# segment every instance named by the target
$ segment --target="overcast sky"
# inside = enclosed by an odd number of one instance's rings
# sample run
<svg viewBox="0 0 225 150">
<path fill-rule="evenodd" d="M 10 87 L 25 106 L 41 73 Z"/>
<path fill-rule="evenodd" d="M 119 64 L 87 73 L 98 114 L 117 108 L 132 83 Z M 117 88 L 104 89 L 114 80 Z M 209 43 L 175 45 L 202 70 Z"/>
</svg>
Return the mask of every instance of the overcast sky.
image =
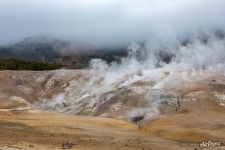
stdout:
<svg viewBox="0 0 225 150">
<path fill-rule="evenodd" d="M 199 32 L 217 29 L 225 31 L 225 0 L 0 0 L 0 44 L 16 41 L 31 36 L 48 36 L 56 38 L 67 39 L 82 42 L 107 45 L 108 44 L 115 45 L 139 41 L 144 41 L 154 39 L 167 39 L 172 40 L 175 38 L 195 34 Z"/>
</svg>

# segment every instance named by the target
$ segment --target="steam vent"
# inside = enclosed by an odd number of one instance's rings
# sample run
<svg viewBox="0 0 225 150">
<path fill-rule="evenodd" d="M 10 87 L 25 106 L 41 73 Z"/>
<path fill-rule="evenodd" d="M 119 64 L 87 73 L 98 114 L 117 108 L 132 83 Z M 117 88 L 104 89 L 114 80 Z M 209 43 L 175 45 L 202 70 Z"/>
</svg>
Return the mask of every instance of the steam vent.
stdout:
<svg viewBox="0 0 225 150">
<path fill-rule="evenodd" d="M 125 0 L 70 0 L 64 1 L 42 0 L 23 0 L 17 1 L 1 0 L 0 9 L 0 150 L 59 150 L 63 149 L 82 150 L 225 150 L 225 19 L 225 0 Z"/>
</svg>

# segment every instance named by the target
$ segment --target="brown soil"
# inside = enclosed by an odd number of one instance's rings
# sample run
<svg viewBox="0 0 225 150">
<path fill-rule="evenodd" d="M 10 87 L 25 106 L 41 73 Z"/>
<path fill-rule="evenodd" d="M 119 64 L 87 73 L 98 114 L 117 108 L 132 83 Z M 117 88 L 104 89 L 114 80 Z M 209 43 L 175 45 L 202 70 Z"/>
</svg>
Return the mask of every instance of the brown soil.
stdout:
<svg viewBox="0 0 225 150">
<path fill-rule="evenodd" d="M 32 104 L 38 95 L 33 89 L 42 89 L 44 85 L 44 81 L 39 84 L 30 82 L 33 75 L 41 74 L 48 79 L 51 73 L 45 72 L 44 73 L 38 72 L 0 72 L 0 84 L 6 87 L 0 86 L 0 107 L 5 109 L 0 109 L 0 149 L 5 150 L 15 150 L 19 149 L 32 150 L 38 149 L 43 150 L 53 149 L 52 150 L 62 149 L 62 144 L 67 142 L 75 144 L 71 149 L 78 150 L 189 150 L 200 149 L 199 144 L 204 141 L 220 142 L 222 146 L 212 147 L 205 147 L 204 150 L 225 150 L 225 106 L 221 104 L 221 100 L 215 94 L 223 95 L 225 90 L 225 81 L 223 76 L 219 76 L 202 81 L 185 85 L 182 90 L 182 99 L 187 101 L 183 101 L 177 111 L 172 111 L 168 113 L 161 113 L 153 118 L 141 121 L 135 124 L 123 120 L 90 116 L 70 115 L 26 108 L 20 109 L 15 109 L 15 104 L 13 100 L 9 102 L 11 96 L 15 96 L 22 97 L 24 100 L 17 101 L 19 106 Z M 22 91 L 18 91 L 13 85 L 20 85 L 32 89 L 31 91 L 22 88 Z M 60 90 L 53 87 L 50 92 L 54 93 Z M 18 78 L 24 78 L 25 75 L 26 78 L 19 82 Z M 135 99 L 137 95 L 130 98 Z M 124 95 L 128 95 L 126 92 Z M 17 76 L 16 78 L 12 76 Z"/>
</svg>

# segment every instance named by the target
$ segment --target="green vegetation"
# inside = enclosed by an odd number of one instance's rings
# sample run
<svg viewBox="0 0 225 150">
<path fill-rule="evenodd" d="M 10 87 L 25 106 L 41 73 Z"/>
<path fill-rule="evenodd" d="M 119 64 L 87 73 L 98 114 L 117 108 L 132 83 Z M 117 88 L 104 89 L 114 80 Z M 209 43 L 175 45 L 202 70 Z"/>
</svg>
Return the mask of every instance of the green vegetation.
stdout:
<svg viewBox="0 0 225 150">
<path fill-rule="evenodd" d="M 60 64 L 56 64 L 45 62 L 31 61 L 27 61 L 16 59 L 0 59 L 0 70 L 32 70 L 36 71 L 47 70 L 52 70 L 61 68 L 63 66 Z"/>
<path fill-rule="evenodd" d="M 122 57 L 127 57 L 128 53 L 127 49 L 124 47 L 106 47 L 96 48 L 83 45 L 84 46 L 76 46 L 68 42 L 55 39 L 53 39 L 30 37 L 13 44 L 4 45 L 0 45 L 0 70 L 10 69 L 11 70 L 47 70 L 60 68 L 62 66 L 69 69 L 77 69 L 88 68 L 90 60 L 95 59 L 101 59 L 105 61 L 109 64 L 113 62 L 120 62 Z M 46 63 L 39 63 L 44 62 Z"/>
</svg>

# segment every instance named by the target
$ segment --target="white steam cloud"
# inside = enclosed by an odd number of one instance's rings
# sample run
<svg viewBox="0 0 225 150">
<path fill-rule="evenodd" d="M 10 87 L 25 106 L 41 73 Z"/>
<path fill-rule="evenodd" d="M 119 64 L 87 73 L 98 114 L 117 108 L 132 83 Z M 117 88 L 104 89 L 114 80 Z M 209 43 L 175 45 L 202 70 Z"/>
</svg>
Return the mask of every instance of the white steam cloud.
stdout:
<svg viewBox="0 0 225 150">
<path fill-rule="evenodd" d="M 108 65 L 105 61 L 98 59 L 91 60 L 89 70 L 77 71 L 79 78 L 73 76 L 70 72 L 63 70 L 56 72 L 56 76 L 49 80 L 49 83 L 62 76 L 71 76 L 70 80 L 65 85 L 63 92 L 53 96 L 50 101 L 48 98 L 37 105 L 45 109 L 69 113 L 78 114 L 98 115 L 105 116 L 105 113 L 109 113 L 107 117 L 113 117 L 108 111 L 102 110 L 112 105 L 117 110 L 124 107 L 129 111 L 121 114 L 133 117 L 143 115 L 150 118 L 160 113 L 161 100 L 167 100 L 173 103 L 179 98 L 179 93 L 185 83 L 197 81 L 207 78 L 214 72 L 224 73 L 225 63 L 225 38 L 214 34 L 216 32 L 225 33 L 225 0 L 125 0 L 121 1 L 117 0 L 32 0 L 0 0 L 0 43 L 10 42 L 16 40 L 29 36 L 43 35 L 85 43 L 89 43 L 99 46 L 115 46 L 126 45 L 133 42 L 128 48 L 129 52 L 129 56 L 121 59 L 121 62 L 114 62 Z M 126 108 L 123 92 L 130 91 L 139 95 L 140 104 L 133 108 Z"/>
<path fill-rule="evenodd" d="M 123 113 L 122 116 L 115 116 L 123 119 L 132 118 L 141 119 L 139 118 L 149 119 L 159 114 L 161 105 L 164 101 L 179 109 L 183 87 L 187 84 L 198 82 L 213 76 L 218 73 L 223 75 L 225 66 L 225 39 L 212 35 L 208 35 L 206 41 L 195 38 L 185 44 L 178 43 L 174 46 L 163 49 L 161 53 L 159 47 L 151 47 L 148 42 L 144 46 L 133 43 L 128 49 L 130 53 L 127 58 L 122 58 L 120 63 L 116 62 L 108 65 L 105 61 L 98 59 L 91 60 L 89 70 L 83 70 L 80 77 L 70 81 L 64 91 L 57 95 L 53 96 L 51 100 L 47 100 L 39 106 L 45 109 L 69 113 L 77 114 L 100 115 L 106 117 L 113 117 L 109 110 L 99 111 L 110 106 L 116 107 L 115 109 L 120 111 L 126 108 L 127 112 Z M 126 104 L 124 104 L 124 100 L 128 96 L 122 91 L 135 93 L 138 102 L 136 106 L 127 108 Z M 59 73 L 64 71 L 62 69 Z"/>
</svg>

